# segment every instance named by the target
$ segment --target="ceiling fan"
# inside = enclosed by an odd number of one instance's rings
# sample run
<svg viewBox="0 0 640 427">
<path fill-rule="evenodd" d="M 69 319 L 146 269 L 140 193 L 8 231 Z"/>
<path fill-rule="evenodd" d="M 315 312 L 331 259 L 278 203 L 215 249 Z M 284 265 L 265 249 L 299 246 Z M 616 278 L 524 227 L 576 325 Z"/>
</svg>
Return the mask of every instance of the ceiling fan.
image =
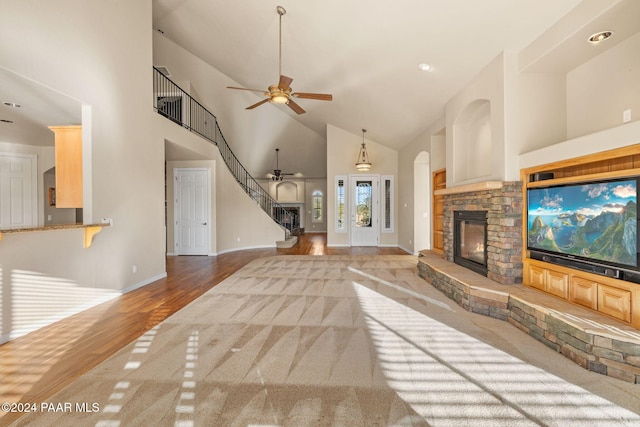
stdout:
<svg viewBox="0 0 640 427">
<path fill-rule="evenodd" d="M 281 6 L 277 6 L 277 12 L 279 16 L 279 83 L 268 87 L 267 91 L 262 90 L 227 86 L 231 89 L 245 90 L 258 92 L 262 92 L 266 98 L 246 108 L 247 109 L 253 109 L 265 103 L 270 102 L 276 104 L 287 104 L 292 110 L 298 114 L 302 114 L 306 111 L 291 98 L 313 99 L 317 100 L 332 101 L 332 94 L 325 94 L 298 92 L 294 92 L 290 86 L 293 80 L 292 78 L 282 74 L 282 17 L 287 11 Z"/>
<path fill-rule="evenodd" d="M 278 161 L 279 159 L 279 148 L 275 148 L 276 154 L 276 169 L 273 170 L 273 174 L 271 175 L 271 179 L 274 181 L 282 181 L 285 175 L 286 176 L 290 176 L 295 174 L 293 173 L 285 173 L 280 170 Z"/>
</svg>

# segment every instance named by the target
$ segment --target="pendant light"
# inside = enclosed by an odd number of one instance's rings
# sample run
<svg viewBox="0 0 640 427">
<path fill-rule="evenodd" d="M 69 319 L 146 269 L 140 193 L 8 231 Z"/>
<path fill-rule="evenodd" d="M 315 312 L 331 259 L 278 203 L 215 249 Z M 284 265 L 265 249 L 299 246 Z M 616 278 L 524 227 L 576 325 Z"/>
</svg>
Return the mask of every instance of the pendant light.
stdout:
<svg viewBox="0 0 640 427">
<path fill-rule="evenodd" d="M 356 165 L 356 169 L 360 172 L 365 172 L 370 170 L 372 165 L 369 159 L 369 156 L 367 152 L 366 147 L 364 140 L 364 135 L 367 129 L 362 129 L 362 144 L 359 152 L 358 159 Z"/>
</svg>

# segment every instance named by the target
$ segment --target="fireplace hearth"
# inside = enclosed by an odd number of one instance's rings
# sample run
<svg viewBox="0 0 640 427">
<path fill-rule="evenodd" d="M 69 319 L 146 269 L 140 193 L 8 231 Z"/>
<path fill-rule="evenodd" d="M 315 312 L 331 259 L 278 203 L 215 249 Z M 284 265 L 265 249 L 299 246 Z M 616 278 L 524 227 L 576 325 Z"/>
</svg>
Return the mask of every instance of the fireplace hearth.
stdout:
<svg viewBox="0 0 640 427">
<path fill-rule="evenodd" d="M 454 262 L 487 277 L 487 211 L 454 211 Z"/>
</svg>

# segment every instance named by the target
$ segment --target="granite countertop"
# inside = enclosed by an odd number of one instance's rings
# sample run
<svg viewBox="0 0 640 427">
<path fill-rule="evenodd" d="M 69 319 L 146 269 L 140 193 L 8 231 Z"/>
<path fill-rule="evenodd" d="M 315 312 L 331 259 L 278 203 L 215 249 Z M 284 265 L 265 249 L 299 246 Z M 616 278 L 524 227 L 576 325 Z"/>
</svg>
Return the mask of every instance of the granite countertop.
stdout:
<svg viewBox="0 0 640 427">
<path fill-rule="evenodd" d="M 4 234 L 23 233 L 28 232 L 47 231 L 54 230 L 71 229 L 80 228 L 101 227 L 105 227 L 110 225 L 108 224 L 86 224 L 77 223 L 73 224 L 60 224 L 48 225 L 40 227 L 19 228 L 15 229 L 0 229 L 0 234 Z"/>
</svg>

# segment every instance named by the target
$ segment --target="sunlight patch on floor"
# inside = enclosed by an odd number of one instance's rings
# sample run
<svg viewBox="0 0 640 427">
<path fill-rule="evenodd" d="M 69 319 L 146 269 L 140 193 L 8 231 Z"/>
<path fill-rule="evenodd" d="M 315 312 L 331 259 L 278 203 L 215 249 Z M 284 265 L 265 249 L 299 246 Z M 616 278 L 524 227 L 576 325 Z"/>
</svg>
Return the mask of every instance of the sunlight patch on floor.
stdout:
<svg viewBox="0 0 640 427">
<path fill-rule="evenodd" d="M 640 421 L 639 416 L 583 389 L 412 309 L 376 292 L 361 284 L 352 282 L 365 317 L 367 326 L 376 350 L 378 359 L 390 387 L 431 425 L 553 425 L 599 426 L 606 425 L 637 425 Z"/>
</svg>

